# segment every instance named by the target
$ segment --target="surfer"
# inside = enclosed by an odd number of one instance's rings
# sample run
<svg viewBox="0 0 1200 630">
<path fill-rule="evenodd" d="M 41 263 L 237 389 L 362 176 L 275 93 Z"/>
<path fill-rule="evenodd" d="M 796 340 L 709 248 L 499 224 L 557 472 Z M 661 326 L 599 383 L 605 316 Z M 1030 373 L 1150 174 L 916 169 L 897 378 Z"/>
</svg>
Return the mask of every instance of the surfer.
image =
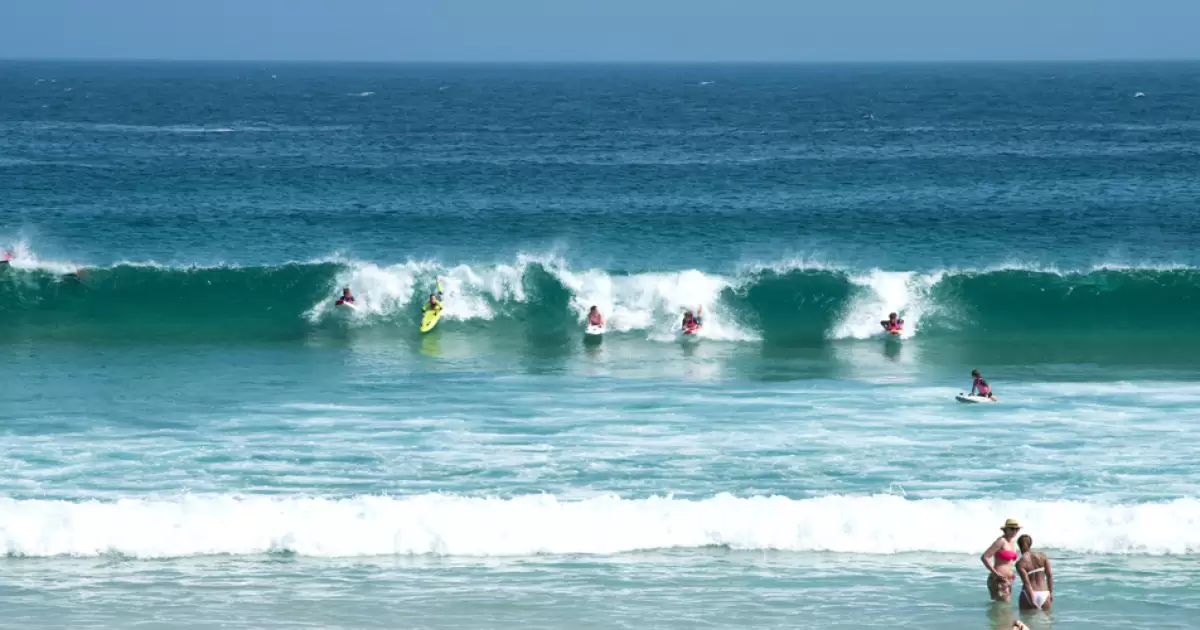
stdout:
<svg viewBox="0 0 1200 630">
<path fill-rule="evenodd" d="M 1023 586 L 1019 600 L 1019 608 L 1023 610 L 1038 610 L 1049 611 L 1053 601 L 1053 577 L 1050 561 L 1044 553 L 1032 551 L 1032 538 L 1028 535 L 1021 535 L 1017 540 L 1017 544 L 1022 556 L 1016 566 Z"/>
<path fill-rule="evenodd" d="M 889 333 L 898 333 L 903 330 L 904 320 L 898 318 L 898 314 L 892 311 L 889 315 L 887 320 L 883 320 L 880 322 L 885 331 Z"/>
<path fill-rule="evenodd" d="M 976 369 L 971 372 L 973 379 L 973 384 L 969 395 L 974 396 L 985 397 L 995 401 L 995 397 L 987 381 L 983 379 L 979 371 Z"/>
<path fill-rule="evenodd" d="M 427 303 L 423 306 L 423 311 L 437 311 L 442 308 L 441 301 L 442 297 L 442 293 L 440 285 L 440 278 L 435 279 L 436 287 L 435 291 L 430 293 Z"/>
<path fill-rule="evenodd" d="M 3 255 L 2 259 L 0 259 L 0 266 L 8 266 L 13 259 L 13 255 L 11 251 L 6 250 Z"/>
<path fill-rule="evenodd" d="M 604 319 L 597 306 L 593 305 L 590 309 L 588 316 L 588 324 L 591 326 L 596 326 L 601 327 L 605 325 Z"/>
<path fill-rule="evenodd" d="M 350 304 L 352 305 L 356 303 L 354 296 L 352 295 L 351 288 L 347 286 L 348 287 L 344 287 L 342 296 L 337 300 L 337 304 Z"/>
<path fill-rule="evenodd" d="M 1013 565 L 1019 557 L 1014 540 L 1020 530 L 1019 521 L 1010 518 L 1004 524 L 1001 529 L 1003 533 L 985 551 L 981 556 L 981 560 L 989 572 L 987 584 L 992 601 L 1005 602 L 1010 602 L 1013 577 Z"/>
<path fill-rule="evenodd" d="M 682 329 L 685 331 L 695 328 L 699 328 L 702 324 L 702 306 L 698 306 L 695 316 L 690 310 L 685 310 L 682 322 Z"/>
</svg>

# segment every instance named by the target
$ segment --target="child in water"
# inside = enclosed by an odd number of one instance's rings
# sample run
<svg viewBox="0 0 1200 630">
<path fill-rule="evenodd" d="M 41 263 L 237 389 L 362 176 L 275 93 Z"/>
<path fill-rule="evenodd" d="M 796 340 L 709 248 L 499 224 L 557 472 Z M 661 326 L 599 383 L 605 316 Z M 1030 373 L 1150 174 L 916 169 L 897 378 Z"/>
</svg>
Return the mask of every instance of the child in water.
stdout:
<svg viewBox="0 0 1200 630">
<path fill-rule="evenodd" d="M 994 401 L 995 397 L 987 381 L 983 379 L 979 371 L 980 370 L 974 369 L 971 374 L 974 380 L 971 390 L 970 395 L 975 396 L 986 397 Z"/>
</svg>

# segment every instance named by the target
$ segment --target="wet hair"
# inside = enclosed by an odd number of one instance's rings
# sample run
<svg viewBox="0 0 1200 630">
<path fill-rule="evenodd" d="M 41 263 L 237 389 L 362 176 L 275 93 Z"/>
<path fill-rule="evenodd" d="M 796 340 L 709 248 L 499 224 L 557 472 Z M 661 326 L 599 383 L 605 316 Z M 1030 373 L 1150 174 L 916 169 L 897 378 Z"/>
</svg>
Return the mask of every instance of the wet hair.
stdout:
<svg viewBox="0 0 1200 630">
<path fill-rule="evenodd" d="M 897 313 L 893 312 L 891 314 L 890 312 L 888 318 L 896 318 L 898 317 Z"/>
<path fill-rule="evenodd" d="M 972 369 L 971 375 L 975 377 L 979 377 L 981 375 L 980 374 L 979 370 L 975 369 L 973 371 Z"/>
<path fill-rule="evenodd" d="M 592 305 L 590 309 L 592 311 L 598 310 L 596 305 Z"/>
<path fill-rule="evenodd" d="M 1027 534 L 1023 534 L 1017 538 L 1017 544 L 1023 553 L 1029 551 L 1032 547 L 1033 541 L 1031 536 Z"/>
</svg>

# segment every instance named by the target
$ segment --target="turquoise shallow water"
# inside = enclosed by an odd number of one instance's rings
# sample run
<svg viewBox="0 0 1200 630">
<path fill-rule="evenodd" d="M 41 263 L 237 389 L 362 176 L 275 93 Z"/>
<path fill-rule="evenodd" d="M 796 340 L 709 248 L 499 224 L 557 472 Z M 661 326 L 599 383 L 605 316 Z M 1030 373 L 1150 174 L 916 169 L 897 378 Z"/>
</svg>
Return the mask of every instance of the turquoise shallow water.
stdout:
<svg viewBox="0 0 1200 630">
<path fill-rule="evenodd" d="M 1026 618 L 1033 628 L 1191 628 L 1200 603 L 1196 582 L 1198 341 L 1189 323 L 1200 293 L 1194 217 L 1196 66 L 582 67 L 88 65 L 11 63 L 0 66 L 0 130 L 0 242 L 15 258 L 0 274 L 0 550 L 0 627 L 371 628 L 612 627 L 1009 628 L 1014 609 L 988 604 L 979 556 L 1005 518 L 1017 517 L 1056 564 L 1056 613 Z M 422 293 L 436 275 L 447 287 L 446 319 L 431 336 L 413 331 Z M 955 404 L 972 368 L 982 368 L 1003 402 L 992 407 Z M 585 344 L 579 328 L 589 304 L 602 306 L 612 329 L 601 344 Z M 682 307 L 706 306 L 704 337 L 685 343 L 674 330 Z M 877 321 L 893 309 L 906 315 L 904 339 L 881 339 Z M 349 284 L 363 307 L 351 317 L 333 310 L 329 297 Z"/>
</svg>

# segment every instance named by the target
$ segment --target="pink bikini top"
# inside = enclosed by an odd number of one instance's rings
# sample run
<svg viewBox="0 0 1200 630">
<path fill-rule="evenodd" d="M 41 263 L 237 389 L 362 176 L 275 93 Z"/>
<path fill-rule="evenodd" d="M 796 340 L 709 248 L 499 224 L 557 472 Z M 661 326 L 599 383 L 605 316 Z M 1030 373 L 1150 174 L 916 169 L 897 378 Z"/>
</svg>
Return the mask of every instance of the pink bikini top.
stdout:
<svg viewBox="0 0 1200 630">
<path fill-rule="evenodd" d="M 1013 561 L 1017 560 L 1019 556 L 1017 552 L 1005 549 L 1002 549 L 995 554 L 995 558 L 1000 560 L 1007 561 Z"/>
</svg>

